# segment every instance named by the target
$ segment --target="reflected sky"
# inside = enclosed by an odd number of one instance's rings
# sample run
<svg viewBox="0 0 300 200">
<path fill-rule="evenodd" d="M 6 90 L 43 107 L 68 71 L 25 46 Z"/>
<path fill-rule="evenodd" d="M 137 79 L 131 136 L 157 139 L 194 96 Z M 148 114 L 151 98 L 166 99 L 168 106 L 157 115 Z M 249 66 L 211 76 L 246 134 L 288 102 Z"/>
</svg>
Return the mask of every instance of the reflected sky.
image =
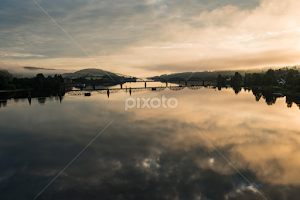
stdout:
<svg viewBox="0 0 300 200">
<path fill-rule="evenodd" d="M 237 94 L 231 89 L 215 90 L 204 88 L 197 90 L 184 89 L 177 91 L 167 89 L 155 92 L 143 91 L 131 94 L 132 98 L 145 97 L 176 97 L 179 103 L 177 108 L 140 109 L 136 108 L 125 111 L 125 99 L 129 97 L 129 93 L 121 92 L 110 94 L 109 98 L 104 94 L 94 93 L 89 97 L 66 94 L 61 103 L 55 96 L 41 99 L 33 98 L 30 106 L 27 100 L 8 100 L 6 105 L 0 109 L 0 199 L 32 199 L 80 152 L 111 120 L 115 120 L 37 199 L 186 199 L 203 199 L 207 200 L 224 199 L 265 199 L 255 190 L 255 186 L 268 199 L 298 199 L 300 192 L 299 188 L 300 148 L 299 108 L 295 106 L 287 109 L 286 98 L 279 98 L 271 107 L 262 99 L 256 101 L 252 91 L 242 91 Z M 211 145 L 204 140 L 201 134 L 209 140 L 254 186 L 250 186 L 245 179 L 220 156 Z M 199 130 L 200 134 L 194 130 L 188 121 Z"/>
</svg>

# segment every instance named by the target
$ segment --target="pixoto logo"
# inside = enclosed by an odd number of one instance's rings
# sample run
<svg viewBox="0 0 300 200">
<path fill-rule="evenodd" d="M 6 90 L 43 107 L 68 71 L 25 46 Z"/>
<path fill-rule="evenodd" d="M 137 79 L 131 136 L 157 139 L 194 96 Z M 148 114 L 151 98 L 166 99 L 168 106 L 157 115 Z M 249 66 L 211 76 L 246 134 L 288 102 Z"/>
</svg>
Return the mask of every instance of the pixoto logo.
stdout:
<svg viewBox="0 0 300 200">
<path fill-rule="evenodd" d="M 165 96 L 163 94 L 161 98 L 156 97 L 150 98 L 136 98 L 130 97 L 125 100 L 125 111 L 127 111 L 129 109 L 136 108 L 140 109 L 141 108 L 152 108 L 156 109 L 161 107 L 166 108 L 176 108 L 178 105 L 178 101 L 175 97 L 167 98 Z"/>
</svg>

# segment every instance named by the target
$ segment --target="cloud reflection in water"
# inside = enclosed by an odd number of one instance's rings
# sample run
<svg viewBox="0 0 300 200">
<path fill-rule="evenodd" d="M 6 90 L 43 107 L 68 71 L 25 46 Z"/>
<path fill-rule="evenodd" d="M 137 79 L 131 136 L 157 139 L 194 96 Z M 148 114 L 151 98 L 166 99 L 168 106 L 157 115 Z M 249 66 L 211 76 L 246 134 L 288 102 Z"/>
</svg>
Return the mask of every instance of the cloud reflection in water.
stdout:
<svg viewBox="0 0 300 200">
<path fill-rule="evenodd" d="M 253 94 L 243 91 L 236 95 L 230 90 L 217 91 L 206 89 L 195 91 L 185 89 L 179 92 L 167 90 L 155 93 L 145 92 L 133 93 L 134 98 L 140 96 L 146 97 L 159 96 L 165 93 L 167 97 L 175 96 L 179 101 L 178 109 L 134 109 L 124 112 L 124 101 L 128 95 L 124 93 L 113 93 L 108 100 L 105 95 L 93 95 L 88 98 L 80 96 L 66 96 L 61 104 L 47 99 L 43 105 L 39 105 L 35 99 L 30 107 L 26 101 L 9 102 L 7 107 L 0 110 L 1 141 L 0 146 L 0 199 L 31 199 L 43 189 L 82 149 L 100 131 L 109 123 L 111 119 L 115 119 L 114 124 L 110 127 L 76 160 L 65 171 L 39 198 L 44 199 L 157 199 L 263 199 L 207 142 L 191 128 L 186 119 L 193 123 L 244 176 L 260 190 L 267 199 L 297 199 L 299 195 L 300 162 L 296 158 L 300 156 L 298 120 L 299 122 L 299 108 L 286 108 L 285 99 L 277 99 L 276 104 L 269 106 L 263 101 L 256 102 Z"/>
</svg>

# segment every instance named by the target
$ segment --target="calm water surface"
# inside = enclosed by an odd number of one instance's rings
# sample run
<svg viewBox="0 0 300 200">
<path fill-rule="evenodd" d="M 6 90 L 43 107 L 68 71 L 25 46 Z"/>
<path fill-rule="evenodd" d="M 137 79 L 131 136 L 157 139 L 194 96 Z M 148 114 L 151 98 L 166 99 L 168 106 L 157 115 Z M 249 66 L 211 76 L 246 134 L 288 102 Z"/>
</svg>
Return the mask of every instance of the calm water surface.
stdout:
<svg viewBox="0 0 300 200">
<path fill-rule="evenodd" d="M 231 89 L 218 90 L 203 88 L 196 90 L 185 88 L 178 91 L 167 89 L 160 91 L 148 91 L 132 92 L 131 97 L 177 97 L 179 104 L 176 109 L 130 109 L 126 113 L 124 103 L 129 94 L 124 92 L 111 93 L 109 97 L 104 93 L 93 92 L 91 97 L 66 94 L 61 101 L 57 97 L 33 98 L 30 106 L 27 99 L 11 100 L 1 104 L 0 113 L 0 199 L 34 199 L 67 164 L 113 120 L 112 124 L 73 162 L 65 170 L 51 185 L 45 189 L 37 199 L 150 199 L 161 199 L 248 200 L 274 200 L 298 200 L 300 196 L 300 110 L 295 104 L 288 109 L 285 97 L 276 99 L 276 103 L 268 103 L 262 98 L 257 102 L 254 93 L 242 90 L 238 95 Z M 214 148 L 215 147 L 224 157 L 219 154 Z"/>
</svg>

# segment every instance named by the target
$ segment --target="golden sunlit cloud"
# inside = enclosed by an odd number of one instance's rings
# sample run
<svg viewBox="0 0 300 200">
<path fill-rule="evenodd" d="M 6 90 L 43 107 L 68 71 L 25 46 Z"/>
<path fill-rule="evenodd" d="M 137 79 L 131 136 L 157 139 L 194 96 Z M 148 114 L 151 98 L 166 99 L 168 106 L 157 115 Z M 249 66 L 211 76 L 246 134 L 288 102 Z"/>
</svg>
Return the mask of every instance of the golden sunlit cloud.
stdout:
<svg viewBox="0 0 300 200">
<path fill-rule="evenodd" d="M 46 4 L 42 1 L 38 2 L 95 61 L 105 70 L 129 75 L 140 76 L 158 75 L 164 73 L 169 73 L 200 70 L 213 70 L 251 68 L 270 66 L 285 66 L 298 64 L 300 37 L 300 23 L 298 15 L 299 1 L 295 0 L 282 1 L 278 0 L 259 1 L 247 1 L 235 4 L 229 0 L 222 4 L 215 2 L 208 4 L 201 2 L 188 1 L 183 4 L 176 1 L 161 1 L 150 0 L 137 3 L 129 1 L 114 3 L 102 2 L 83 6 L 75 5 L 73 10 L 67 9 L 68 3 L 61 4 L 55 1 L 50 4 Z M 24 20 L 36 23 L 39 27 L 31 25 L 25 26 L 19 23 L 7 24 L 14 21 L 13 16 L 4 9 L 0 14 L 4 19 L 5 24 L 1 30 L 3 44 L 0 49 L 2 61 L 8 64 L 0 64 L 0 68 L 5 68 L 12 71 L 18 71 L 21 66 L 31 66 L 48 68 L 63 69 L 73 71 L 85 68 L 99 68 L 76 44 L 37 7 L 30 7 L 34 10 L 30 13 L 19 12 L 19 16 L 25 16 Z M 60 5 L 63 10 L 57 10 Z M 15 34 L 8 35 L 9 31 Z"/>
</svg>

